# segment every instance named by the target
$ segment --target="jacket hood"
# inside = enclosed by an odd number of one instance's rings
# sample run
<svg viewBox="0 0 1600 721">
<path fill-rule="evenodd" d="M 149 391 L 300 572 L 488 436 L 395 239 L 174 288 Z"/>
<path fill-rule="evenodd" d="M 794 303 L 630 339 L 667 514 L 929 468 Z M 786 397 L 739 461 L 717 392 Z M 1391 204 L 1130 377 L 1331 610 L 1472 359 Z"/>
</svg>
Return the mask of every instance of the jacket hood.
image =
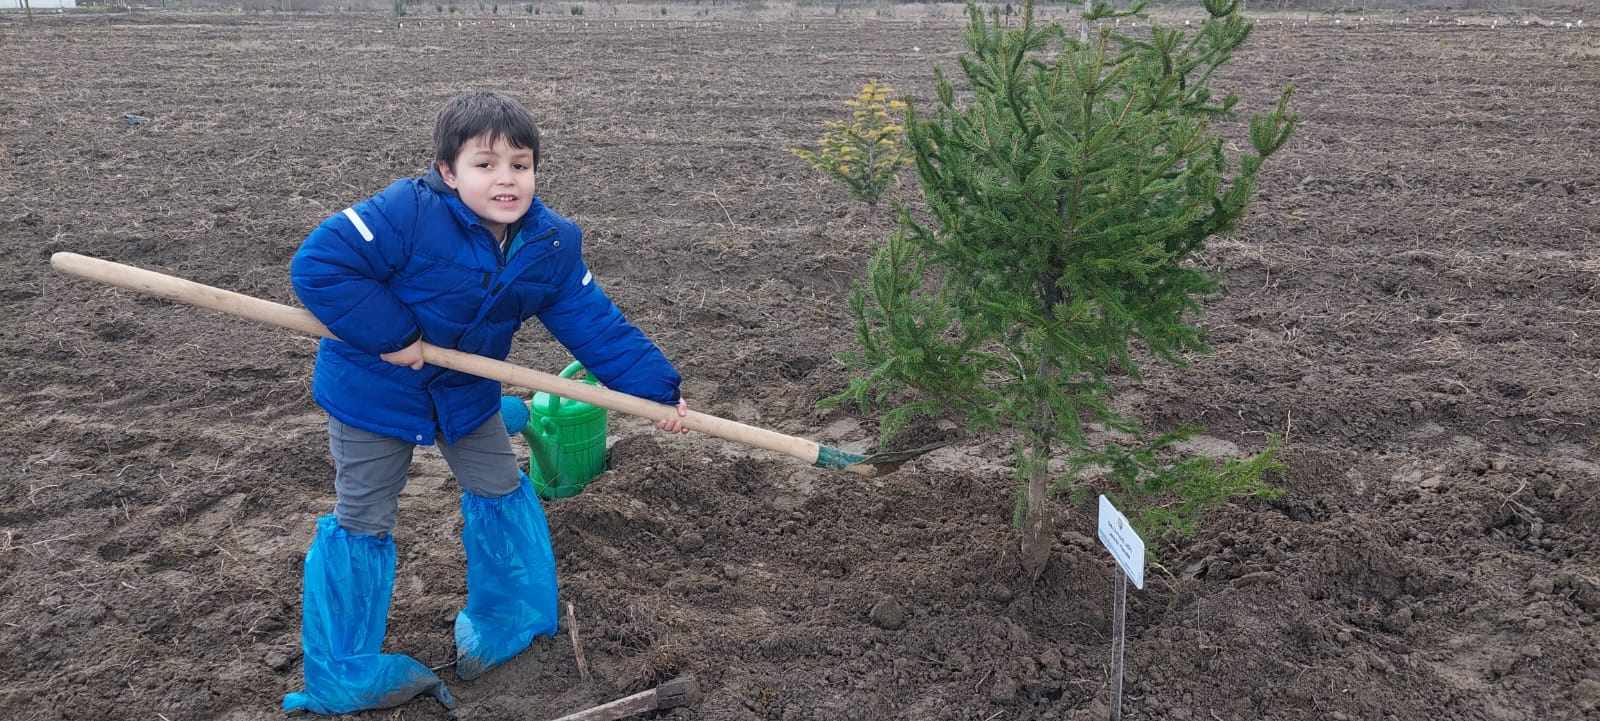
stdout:
<svg viewBox="0 0 1600 721">
<path fill-rule="evenodd" d="M 423 180 L 426 185 L 435 192 L 448 197 L 454 197 L 459 198 L 459 194 L 445 183 L 439 170 L 437 164 L 431 164 L 428 172 L 423 176 Z"/>
</svg>

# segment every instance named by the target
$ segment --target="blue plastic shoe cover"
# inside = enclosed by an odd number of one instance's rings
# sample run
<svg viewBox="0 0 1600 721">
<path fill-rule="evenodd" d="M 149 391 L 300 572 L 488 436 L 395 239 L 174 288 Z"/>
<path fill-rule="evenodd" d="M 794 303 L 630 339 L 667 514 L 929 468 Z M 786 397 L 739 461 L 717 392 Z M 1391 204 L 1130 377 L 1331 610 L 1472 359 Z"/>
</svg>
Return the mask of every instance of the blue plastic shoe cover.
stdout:
<svg viewBox="0 0 1600 721">
<path fill-rule="evenodd" d="M 513 436 L 522 432 L 530 420 L 530 411 L 527 405 L 522 399 L 512 396 L 501 396 L 501 417 L 506 429 L 508 436 Z"/>
<path fill-rule="evenodd" d="M 333 514 L 319 517 L 316 536 L 304 562 L 302 649 L 305 690 L 284 695 L 284 712 L 303 711 L 332 715 L 399 705 L 421 694 L 431 694 L 449 709 L 455 704 L 444 684 L 429 668 L 408 655 L 381 653 L 395 575 L 396 554 L 394 540 L 388 535 L 353 534 L 339 526 Z"/>
<path fill-rule="evenodd" d="M 538 635 L 553 635 L 557 629 L 557 578 L 546 517 L 526 474 L 522 474 L 519 489 L 499 498 L 487 498 L 464 492 L 462 497 L 463 535 L 467 565 L 467 598 L 465 608 L 459 612 L 454 626 L 457 655 L 456 674 L 467 681 L 523 652 Z"/>
</svg>

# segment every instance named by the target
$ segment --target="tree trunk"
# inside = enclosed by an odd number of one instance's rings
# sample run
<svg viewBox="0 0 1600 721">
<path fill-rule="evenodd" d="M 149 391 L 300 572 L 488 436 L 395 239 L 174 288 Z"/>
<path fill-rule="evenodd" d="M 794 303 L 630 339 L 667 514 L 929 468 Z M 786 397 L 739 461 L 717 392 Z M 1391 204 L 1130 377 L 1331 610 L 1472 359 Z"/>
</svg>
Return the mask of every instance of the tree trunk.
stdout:
<svg viewBox="0 0 1600 721">
<path fill-rule="evenodd" d="M 1021 559 L 1024 569 L 1032 579 L 1038 580 L 1048 563 L 1053 543 L 1054 533 L 1053 519 L 1047 506 L 1047 496 L 1051 447 L 1049 440 L 1049 431 L 1039 429 L 1046 423 L 1036 421 L 1036 430 L 1029 451 L 1031 466 L 1026 492 L 1026 511 L 1021 542 Z M 1040 411 L 1049 414 L 1048 403 L 1040 400 Z"/>
<path fill-rule="evenodd" d="M 1039 398 L 1032 426 L 1029 452 L 1030 468 L 1026 493 L 1026 507 L 1021 552 L 1023 567 L 1034 580 L 1040 576 L 1048 562 L 1054 538 L 1054 523 L 1048 507 L 1047 498 L 1051 452 L 1051 439 L 1055 437 L 1055 423 L 1054 414 L 1048 398 Z M 1062 293 L 1057 283 L 1056 262 L 1050 262 L 1050 270 L 1040 275 L 1039 282 L 1042 305 L 1047 316 L 1053 313 L 1055 308 L 1062 300 Z M 1048 379 L 1058 372 L 1046 356 L 1040 363 L 1038 378 Z"/>
</svg>

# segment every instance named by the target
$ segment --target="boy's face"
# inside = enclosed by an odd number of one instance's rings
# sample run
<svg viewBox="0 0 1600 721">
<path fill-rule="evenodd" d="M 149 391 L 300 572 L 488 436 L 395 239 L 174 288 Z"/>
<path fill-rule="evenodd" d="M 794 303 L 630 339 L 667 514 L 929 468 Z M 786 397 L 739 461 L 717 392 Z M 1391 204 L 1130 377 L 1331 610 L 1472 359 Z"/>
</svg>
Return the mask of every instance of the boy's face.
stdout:
<svg viewBox="0 0 1600 721">
<path fill-rule="evenodd" d="M 520 219 L 530 207 L 536 188 L 533 153 L 531 149 L 514 147 L 503 135 L 490 145 L 485 134 L 470 139 L 463 146 L 452 167 L 439 163 L 439 170 L 446 184 L 457 192 L 462 200 L 497 237 L 502 235 L 506 226 Z"/>
</svg>

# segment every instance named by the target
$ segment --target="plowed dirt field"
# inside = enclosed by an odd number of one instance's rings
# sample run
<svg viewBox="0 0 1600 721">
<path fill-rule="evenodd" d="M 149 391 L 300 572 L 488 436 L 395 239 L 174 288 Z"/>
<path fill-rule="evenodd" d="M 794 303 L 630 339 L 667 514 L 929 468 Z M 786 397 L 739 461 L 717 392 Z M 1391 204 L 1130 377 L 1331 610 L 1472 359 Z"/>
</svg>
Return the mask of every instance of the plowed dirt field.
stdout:
<svg viewBox="0 0 1600 721">
<path fill-rule="evenodd" d="M 310 227 L 426 164 L 433 112 L 452 92 L 500 88 L 526 101 L 545 130 L 540 194 L 586 229 L 587 260 L 607 291 L 679 364 L 694 408 L 855 448 L 874 438 L 871 418 L 814 405 L 846 382 L 834 355 L 852 344 L 846 296 L 892 219 L 855 203 L 792 157 L 867 79 L 880 79 L 927 103 L 935 64 L 956 71 L 958 21 L 633 19 L 533 16 L 418 19 L 128 14 L 0 19 L 0 496 L 0 719 L 269 719 L 299 680 L 299 567 L 317 515 L 332 508 L 324 416 L 309 398 L 312 340 L 51 273 L 51 252 L 78 251 L 292 304 L 286 263 Z M 1148 589 L 1130 595 L 1127 719 L 1600 719 L 1600 293 L 1600 32 L 1560 27 L 1368 24 L 1261 27 L 1221 84 L 1261 111 L 1292 81 L 1305 125 L 1265 173 L 1256 210 L 1238 235 L 1216 240 L 1206 258 L 1227 284 L 1203 321 L 1215 350 L 1182 372 L 1152 367 L 1127 406 L 1156 428 L 1200 422 L 1210 453 L 1254 452 L 1271 432 L 1288 436 L 1281 500 L 1227 505 L 1186 546 L 1162 549 Z M 673 719 L 1105 719 L 1113 566 L 1094 538 L 1094 507 L 1061 500 L 1056 557 L 1040 581 L 1029 582 L 1014 560 L 1007 439 L 963 441 L 872 482 L 705 439 L 661 436 L 641 422 L 613 417 L 613 468 L 582 495 L 548 505 L 565 598 L 575 605 L 593 679 L 580 681 L 567 631 L 473 683 L 450 680 L 465 719 L 549 719 L 692 672 L 706 697 Z M 387 646 L 436 666 L 451 659 L 450 621 L 465 593 L 456 486 L 433 451 L 421 453 L 401 507 L 399 570 Z M 566 355 L 535 323 L 523 331 L 513 361 L 554 372 Z M 443 719 L 444 709 L 420 699 L 361 719 Z"/>
</svg>

